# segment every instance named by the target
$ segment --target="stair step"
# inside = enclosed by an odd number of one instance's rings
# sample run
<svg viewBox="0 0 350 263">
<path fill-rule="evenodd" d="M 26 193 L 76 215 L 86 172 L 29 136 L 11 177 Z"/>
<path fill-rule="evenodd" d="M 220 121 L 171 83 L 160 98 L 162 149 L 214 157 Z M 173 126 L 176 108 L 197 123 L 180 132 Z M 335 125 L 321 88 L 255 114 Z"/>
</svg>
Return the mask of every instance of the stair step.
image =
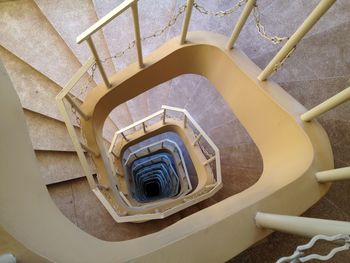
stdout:
<svg viewBox="0 0 350 263">
<path fill-rule="evenodd" d="M 35 2 L 39 8 L 66 43 L 82 64 L 91 56 L 91 52 L 85 43 L 79 44 L 76 43 L 76 37 L 79 35 L 98 20 L 92 1 L 69 1 L 65 0 L 57 2 L 53 1 L 35 0 Z M 96 47 L 101 58 L 109 57 L 110 55 L 107 44 L 101 31 L 99 31 L 94 34 L 93 40 Z M 115 73 L 115 69 L 111 59 L 103 65 L 107 75 L 111 75 Z M 101 78 L 99 78 L 98 82 L 102 82 Z"/>
<path fill-rule="evenodd" d="M 129 109 L 126 103 L 124 103 L 112 110 L 112 111 L 109 115 L 111 119 L 115 123 L 119 130 L 120 129 L 121 129 L 128 126 L 132 124 L 133 122 Z"/>
<path fill-rule="evenodd" d="M 132 117 L 133 121 L 134 122 L 138 121 L 150 115 L 148 111 L 148 93 L 146 92 L 147 93 L 143 93 L 132 99 L 126 102 L 127 104 Z"/>
<path fill-rule="evenodd" d="M 0 46 L 0 57 L 3 62 L 6 69 L 17 92 L 21 101 L 22 107 L 29 110 L 60 121 L 63 121 L 62 117 L 58 109 L 55 98 L 62 88 L 54 82 L 45 76 L 13 54 Z M 105 126 L 103 136 L 110 141 L 111 141 L 117 128 L 112 121 L 108 118 Z M 76 125 L 75 117 L 71 114 L 71 119 L 74 125 Z M 69 107 L 67 107 L 68 112 L 70 112 Z"/>
<path fill-rule="evenodd" d="M 72 144 L 70 136 L 68 134 L 66 127 L 64 123 L 51 118 L 28 110 L 23 110 L 26 118 L 27 126 L 29 130 L 29 134 L 32 142 L 33 147 L 35 150 L 58 151 L 75 151 L 75 150 Z M 79 128 L 76 128 L 76 133 L 80 136 Z"/>
<path fill-rule="evenodd" d="M 81 66 L 78 60 L 63 40 L 43 15 L 33 1 L 8 1 L 1 3 L 0 16 L 0 23 L 5 26 L 0 26 L 0 44 L 20 58 L 58 84 L 64 86 L 69 80 L 74 72 L 76 72 Z"/>
<path fill-rule="evenodd" d="M 20 99 L 22 107 L 42 114 L 58 120 L 62 120 L 61 114 L 60 114 L 56 105 L 55 97 L 61 91 L 61 87 L 23 61 L 7 50 L 0 46 L 0 57 L 8 73 Z"/>
<path fill-rule="evenodd" d="M 38 161 L 39 169 L 40 173 L 43 178 L 46 185 L 65 181 L 78 178 L 85 176 L 78 158 L 76 152 L 67 152 L 45 151 L 35 151 L 36 156 Z M 92 173 L 96 173 L 95 169 L 91 169 Z M 89 166 L 93 167 L 92 165 Z"/>
<path fill-rule="evenodd" d="M 160 110 L 162 105 L 168 105 L 169 93 L 170 95 L 171 87 L 171 81 L 168 81 L 157 86 L 148 91 L 148 104 L 149 108 L 148 110 L 150 114 L 151 114 Z"/>
</svg>

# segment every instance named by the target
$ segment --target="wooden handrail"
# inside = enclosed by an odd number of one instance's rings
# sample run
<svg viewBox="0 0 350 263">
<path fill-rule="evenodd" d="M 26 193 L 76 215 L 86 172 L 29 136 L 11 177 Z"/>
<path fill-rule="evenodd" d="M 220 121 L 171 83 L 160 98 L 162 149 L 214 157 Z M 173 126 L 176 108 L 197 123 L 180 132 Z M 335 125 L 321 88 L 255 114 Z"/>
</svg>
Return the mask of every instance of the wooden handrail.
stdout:
<svg viewBox="0 0 350 263">
<path fill-rule="evenodd" d="M 95 32 L 99 30 L 107 24 L 116 17 L 132 6 L 134 2 L 137 2 L 137 0 L 125 0 L 124 2 L 119 5 L 103 17 L 77 37 L 76 42 L 79 44 L 91 37 Z"/>
</svg>

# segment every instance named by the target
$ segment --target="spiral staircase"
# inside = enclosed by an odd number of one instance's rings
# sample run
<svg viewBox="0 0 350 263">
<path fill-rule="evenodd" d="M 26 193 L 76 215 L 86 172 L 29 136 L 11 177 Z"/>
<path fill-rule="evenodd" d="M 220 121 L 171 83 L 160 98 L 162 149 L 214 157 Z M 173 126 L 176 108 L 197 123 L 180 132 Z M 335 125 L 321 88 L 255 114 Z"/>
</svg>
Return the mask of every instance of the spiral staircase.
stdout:
<svg viewBox="0 0 350 263">
<path fill-rule="evenodd" d="M 350 180 L 329 184 L 338 174 L 330 175 L 321 171 L 350 166 L 350 105 L 346 103 L 339 105 L 349 93 L 350 59 L 349 51 L 350 5 L 347 1 L 281 1 L 257 0 L 258 7 L 250 17 L 255 1 L 195 1 L 165 1 L 101 1 L 68 1 L 17 0 L 0 2 L 0 58 L 3 65 L 2 76 L 8 75 L 23 108 L 26 128 L 18 124 L 19 133 L 28 130 L 40 177 L 5 177 L 5 169 L 12 167 L 10 159 L 2 158 L 1 219 L 0 255 L 11 251 L 20 262 L 119 262 L 127 261 L 152 262 L 274 262 L 283 256 L 290 255 L 298 244 L 306 243 L 311 235 L 336 233 L 320 231 L 327 228 L 326 221 L 318 230 L 307 232 L 304 223 L 275 214 L 294 216 L 304 213 L 301 218 L 319 218 L 342 221 L 345 230 L 350 219 L 349 194 Z M 297 45 L 293 45 L 267 73 L 270 63 L 284 44 L 293 40 L 293 34 L 314 9 L 319 7 L 319 2 L 329 4 L 321 18 Z M 55 232 L 48 228 L 59 217 L 49 204 L 40 205 L 40 199 L 45 199 L 45 189 L 26 193 L 37 182 L 46 188 L 55 204 L 66 217 Z M 333 109 L 319 117 L 319 108 L 300 119 L 303 112 L 332 97 Z M 38 201 L 38 209 L 47 209 L 40 224 L 32 224 L 41 211 L 31 207 L 18 211 L 19 201 Z M 3 135 L 1 145 L 11 145 L 17 149 L 13 156 L 28 153 L 25 141 L 10 144 Z M 25 231 L 29 229 L 50 234 L 47 240 L 37 240 Z M 347 262 L 350 258 L 350 251 L 334 255 L 329 262 Z M 11 116 L 4 111 L 12 97 L 3 90 L 3 119 L 7 121 Z M 323 243 L 316 253 L 327 254 L 331 247 Z M 4 192 L 12 186 L 16 200 Z M 336 169 L 341 180 L 349 171 Z M 83 246 L 91 248 L 85 255 L 79 254 Z M 281 174 L 292 180 L 284 185 Z M 27 217 L 27 223 L 19 224 L 21 217 Z M 292 170 L 297 174 L 306 173 L 301 177 L 294 177 Z M 4 146 L 1 156 L 10 150 Z M 215 13 L 207 10 L 229 10 Z M 317 121 L 305 122 L 317 116 Z M 7 134 L 4 126 L 0 133 Z M 24 166 L 30 161 L 22 160 Z"/>
</svg>

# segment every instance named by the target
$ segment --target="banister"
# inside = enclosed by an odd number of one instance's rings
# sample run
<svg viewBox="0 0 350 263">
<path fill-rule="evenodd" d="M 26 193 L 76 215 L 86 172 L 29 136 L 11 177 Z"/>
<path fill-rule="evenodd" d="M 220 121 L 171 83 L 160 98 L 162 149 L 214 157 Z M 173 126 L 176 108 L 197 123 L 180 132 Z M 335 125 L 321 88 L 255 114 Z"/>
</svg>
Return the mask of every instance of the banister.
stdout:
<svg viewBox="0 0 350 263">
<path fill-rule="evenodd" d="M 98 53 L 91 37 L 90 36 L 87 40 L 88 45 L 92 53 L 94 58 L 95 58 L 96 64 L 98 68 L 102 78 L 107 88 L 111 87 L 107 76 L 105 72 L 99 57 Z"/>
<path fill-rule="evenodd" d="M 185 43 L 186 42 L 186 38 L 188 30 L 190 20 L 192 12 L 194 0 L 187 0 L 186 8 L 186 12 L 182 28 L 181 35 L 180 43 L 181 45 Z"/>
<path fill-rule="evenodd" d="M 131 6 L 133 19 L 134 29 L 135 39 L 135 43 L 137 52 L 139 67 L 142 68 L 144 67 L 142 52 L 141 40 L 140 31 L 139 19 L 137 2 L 136 0 Z"/>
<path fill-rule="evenodd" d="M 294 234 L 307 237 L 311 237 L 319 234 L 328 235 L 335 235 L 340 233 L 345 234 L 350 234 L 350 222 L 320 219 L 295 216 L 291 216 L 274 214 L 258 212 L 255 217 L 256 226 L 286 233 Z"/>
<path fill-rule="evenodd" d="M 69 102 L 71 106 L 75 109 L 84 120 L 88 120 L 89 118 L 89 116 L 88 116 L 82 111 L 80 107 L 68 93 L 64 98 L 65 99 Z"/>
<path fill-rule="evenodd" d="M 320 182 L 321 183 L 338 181 L 345 180 L 350 180 L 350 167 L 344 167 L 342 168 L 334 169 L 330 170 L 322 171 L 316 173 L 316 177 L 319 183 Z"/>
<path fill-rule="evenodd" d="M 349 100 L 350 100 L 350 87 L 349 87 L 335 95 L 308 111 L 301 115 L 301 119 L 304 121 L 310 121 L 314 118 L 328 111 L 345 102 Z"/>
<path fill-rule="evenodd" d="M 337 0 L 321 0 L 319 4 L 316 7 L 304 21 L 294 34 L 290 38 L 265 68 L 258 77 L 259 80 L 262 81 L 266 80 L 274 71 L 277 66 L 288 56 L 304 36 L 324 14 L 335 2 Z"/>
<path fill-rule="evenodd" d="M 239 35 L 249 16 L 255 5 L 256 1 L 257 0 L 248 0 L 241 15 L 238 20 L 231 35 L 227 45 L 227 49 L 232 49 Z"/>
<path fill-rule="evenodd" d="M 80 142 L 81 145 L 84 150 L 92 154 L 96 157 L 99 157 L 100 155 L 100 153 L 99 153 L 88 146 L 82 142 Z"/>
<path fill-rule="evenodd" d="M 120 134 L 126 132 L 126 131 L 135 127 L 139 125 L 142 125 L 142 123 L 147 121 L 157 116 L 162 114 L 163 112 L 163 110 L 159 110 L 161 111 L 158 111 L 138 121 L 124 128 L 119 130 L 118 132 L 117 130 L 117 134 Z"/>
<path fill-rule="evenodd" d="M 94 57 L 90 57 L 79 69 L 72 77 L 64 87 L 59 93 L 57 96 L 58 99 L 61 99 L 66 96 L 81 78 L 82 78 L 89 68 L 93 66 L 95 62 L 95 58 Z"/>
<path fill-rule="evenodd" d="M 132 6 L 134 2 L 137 2 L 137 0 L 125 0 L 124 2 L 119 5 L 91 26 L 77 37 L 76 42 L 79 44 L 91 37 L 95 32 L 99 30 L 107 24 L 116 17 L 122 13 L 127 9 Z"/>
<path fill-rule="evenodd" d="M 92 175 L 91 169 L 89 165 L 84 152 L 80 143 L 79 139 L 77 135 L 74 127 L 70 120 L 70 118 L 66 110 L 66 108 L 62 99 L 58 96 L 57 95 L 56 99 L 58 106 L 60 112 L 66 125 L 67 129 L 72 141 L 74 148 L 77 153 L 79 160 L 82 166 L 83 171 L 87 179 L 91 189 L 97 188 L 96 187 L 96 183 Z"/>
</svg>

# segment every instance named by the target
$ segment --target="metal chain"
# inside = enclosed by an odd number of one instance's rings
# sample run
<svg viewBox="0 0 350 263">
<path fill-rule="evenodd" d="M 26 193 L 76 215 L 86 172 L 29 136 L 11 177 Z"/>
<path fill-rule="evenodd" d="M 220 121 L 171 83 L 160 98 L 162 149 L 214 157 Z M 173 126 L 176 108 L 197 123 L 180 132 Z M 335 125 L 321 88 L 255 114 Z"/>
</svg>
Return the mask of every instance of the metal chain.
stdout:
<svg viewBox="0 0 350 263">
<path fill-rule="evenodd" d="M 261 22 L 261 13 L 257 4 L 254 5 L 253 12 L 254 19 L 256 26 L 256 27 L 260 36 L 274 44 L 278 44 L 284 41 L 289 39 L 289 37 L 271 36 L 268 35 L 265 29 L 265 27 Z"/>
<path fill-rule="evenodd" d="M 156 31 L 152 34 L 141 38 L 141 41 L 144 41 L 149 39 L 158 37 L 160 36 L 176 23 L 180 15 L 184 13 L 186 9 L 186 5 L 182 5 L 178 10 L 177 12 L 168 22 L 163 28 Z M 132 49 L 135 45 L 136 43 L 134 39 L 133 41 L 129 42 L 127 47 L 123 50 L 119 52 L 112 56 L 102 59 L 101 62 L 104 63 L 109 60 L 112 59 L 116 59 L 122 57 L 127 51 Z"/>
<path fill-rule="evenodd" d="M 280 258 L 276 263 L 283 263 L 287 262 L 292 263 L 306 262 L 312 260 L 319 260 L 324 261 L 328 260 L 332 258 L 339 252 L 344 251 L 350 249 L 350 235 L 338 234 L 340 235 L 329 236 L 321 235 L 317 235 L 312 238 L 307 244 L 303 245 L 297 247 L 295 251 L 291 256 L 285 257 Z M 318 240 L 322 240 L 331 242 L 340 241 L 341 241 L 345 244 L 342 246 L 340 246 L 333 249 L 326 255 L 324 256 L 316 254 L 312 254 L 305 256 L 304 255 L 306 250 L 309 249 L 314 246 L 314 245 Z"/>
<path fill-rule="evenodd" d="M 289 52 L 280 62 L 275 65 L 273 71 L 274 73 L 278 71 L 282 66 L 287 59 L 291 56 L 296 49 L 296 46 L 294 46 Z"/>
<path fill-rule="evenodd" d="M 248 1 L 246 0 L 240 0 L 239 2 L 232 7 L 226 10 L 213 12 L 208 10 L 203 6 L 200 5 L 196 2 L 193 3 L 194 8 L 199 12 L 202 14 L 207 15 L 209 15 L 217 17 L 224 17 L 224 16 L 232 14 L 234 12 L 242 6 Z"/>
<path fill-rule="evenodd" d="M 79 101 L 79 97 L 83 96 L 87 91 L 91 83 L 94 79 L 97 67 L 96 62 L 91 66 L 91 74 L 89 74 L 89 76 L 85 84 L 79 91 L 78 95 L 76 95 L 70 94 L 72 95 L 72 99 L 76 101 Z M 71 109 L 71 111 L 76 121 L 76 124 L 80 127 L 80 131 L 81 139 L 82 139 L 84 143 L 86 143 L 86 139 L 81 128 L 81 121 L 79 113 L 76 110 L 72 105 L 70 105 Z"/>
</svg>

